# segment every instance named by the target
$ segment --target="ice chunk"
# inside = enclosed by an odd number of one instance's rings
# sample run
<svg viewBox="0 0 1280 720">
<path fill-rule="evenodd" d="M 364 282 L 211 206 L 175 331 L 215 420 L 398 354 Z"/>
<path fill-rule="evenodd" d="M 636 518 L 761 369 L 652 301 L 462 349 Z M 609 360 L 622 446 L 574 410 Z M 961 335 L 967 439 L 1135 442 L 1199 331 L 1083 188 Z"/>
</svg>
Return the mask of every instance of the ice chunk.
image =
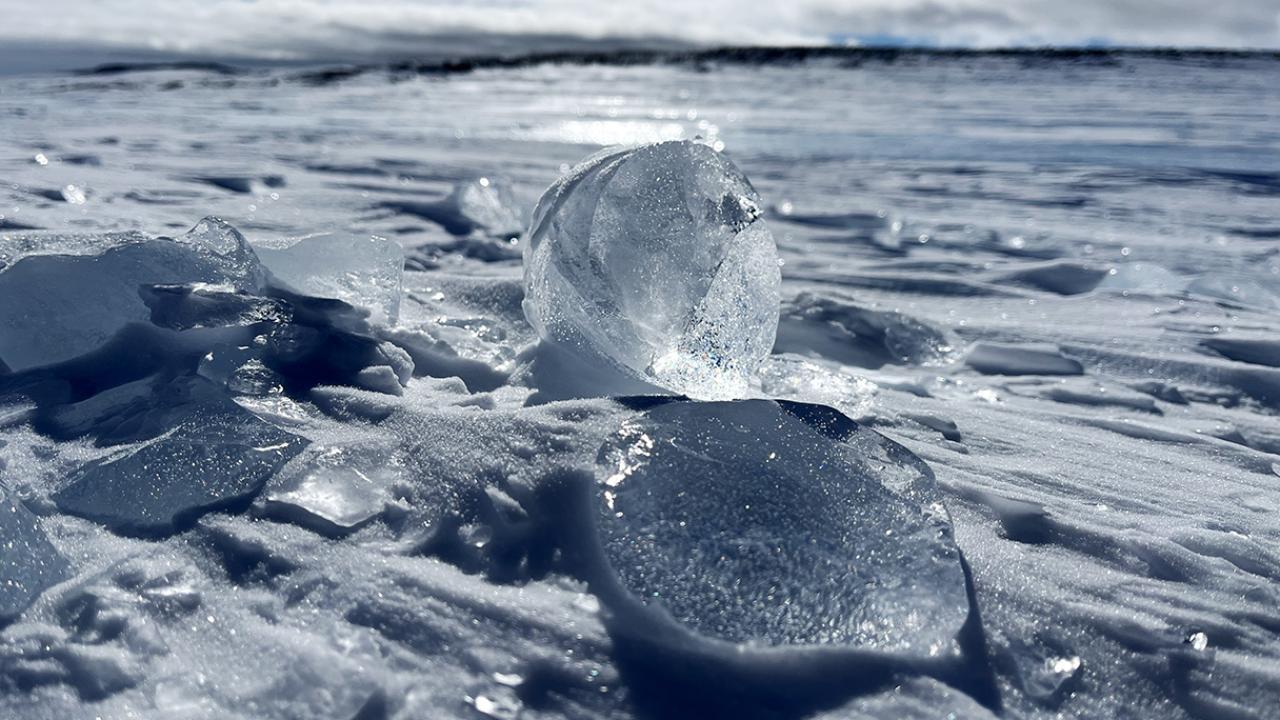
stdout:
<svg viewBox="0 0 1280 720">
<path fill-rule="evenodd" d="M 267 514 L 294 522 L 330 536 L 338 536 L 357 529 L 382 513 L 389 498 L 389 487 L 401 478 L 400 464 L 389 448 L 378 444 L 352 443 L 339 445 L 312 446 L 271 482 L 264 494 L 264 508 Z"/>
<path fill-rule="evenodd" d="M 62 511 L 99 522 L 117 530 L 132 533 L 168 533 L 205 513 L 228 506 L 255 495 L 281 466 L 303 449 L 308 441 L 268 424 L 227 401 L 194 415 L 164 435 L 115 455 L 89 462 L 75 471 L 67 485 L 53 496 Z"/>
<path fill-rule="evenodd" d="M 1275 278 L 1260 274 L 1255 276 L 1241 275 L 1209 274 L 1196 279 L 1187 287 L 1188 293 L 1226 301 L 1243 306 L 1254 306 L 1267 309 L 1280 309 L 1280 284 Z"/>
<path fill-rule="evenodd" d="M 26 609 L 31 602 L 44 590 L 68 577 L 68 563 L 51 544 L 40 527 L 34 515 L 2 485 L 0 485 L 0 625 L 9 622 Z"/>
<path fill-rule="evenodd" d="M 187 330 L 195 328 L 247 326 L 261 323 L 288 323 L 292 316 L 291 307 L 282 300 L 235 292 L 231 285 L 188 284 L 155 285 L 142 288 L 139 293 L 150 311 L 150 321 L 158 327 L 175 330 Z"/>
<path fill-rule="evenodd" d="M 80 401 L 64 403 L 54 402 L 43 405 L 33 419 L 35 429 L 60 441 L 87 436 L 92 437 L 98 446 L 120 445 L 152 439 L 197 416 L 210 404 L 227 403 L 225 395 L 214 385 L 189 375 L 170 376 L 166 373 L 158 373 L 142 379 L 103 389 Z M 62 380 L 73 386 L 85 384 L 83 375 L 64 375 Z"/>
<path fill-rule="evenodd" d="M 1100 282 L 1111 273 L 1107 270 L 1091 265 L 1069 260 L 1055 260 L 1024 266 L 1011 272 L 1002 272 L 995 276 L 997 280 L 1025 285 L 1062 295 L 1075 295 L 1089 292 L 1097 287 Z"/>
<path fill-rule="evenodd" d="M 393 368 L 385 365 L 367 367 L 359 371 L 354 378 L 354 384 L 359 387 L 376 392 L 393 395 L 401 395 L 404 391 Z"/>
<path fill-rule="evenodd" d="M 1078 361 L 1064 356 L 1057 348 L 1049 347 L 1023 346 L 986 342 L 978 342 L 971 350 L 965 360 L 966 364 L 981 373 L 992 375 L 1078 375 L 1083 374 L 1083 367 Z"/>
<path fill-rule="evenodd" d="M 508 183 L 500 178 L 481 177 L 456 184 L 448 200 L 456 210 L 460 220 L 470 225 L 468 232 L 480 231 L 492 237 L 510 238 L 519 236 L 523 229 L 524 219 L 521 215 L 519 203 Z"/>
<path fill-rule="evenodd" d="M 268 290 L 271 298 L 232 292 L 229 286 L 193 285 L 153 285 L 141 291 L 153 324 L 166 329 L 186 331 L 181 338 L 163 337 L 164 352 L 199 357 L 198 374 L 238 395 L 256 396 L 303 392 L 318 384 L 341 383 L 367 385 L 371 381 L 397 395 L 413 374 L 414 364 L 409 354 L 391 343 L 376 339 L 362 311 L 340 300 L 312 297 L 273 287 Z M 138 341 L 128 342 L 118 338 L 104 348 L 103 355 L 134 353 Z M 378 371 L 361 374 L 365 369 L 381 367 Z"/>
<path fill-rule="evenodd" d="M 106 241 L 76 243 L 76 254 L 29 254 L 0 271 L 0 358 L 14 372 L 68 360 L 98 348 L 129 322 L 148 321 L 150 312 L 143 296 L 148 286 L 160 284 L 223 283 L 250 290 L 261 272 L 251 251 L 237 232 L 219 221 L 207 219 L 182 239 L 143 238 L 133 235 L 105 236 Z"/>
<path fill-rule="evenodd" d="M 524 225 L 524 219 L 519 203 L 507 182 L 499 178 L 479 177 L 457 183 L 446 198 L 434 201 L 396 201 L 384 202 L 380 206 L 393 211 L 417 216 L 437 224 L 448 233 L 460 238 L 471 236 L 497 238 L 508 240 L 520 235 Z"/>
<path fill-rule="evenodd" d="M 955 350 L 943 331 L 901 312 L 874 310 L 858 306 L 844 299 L 805 292 L 790 301 L 783 312 L 774 351 L 826 357 L 844 364 L 875 368 L 888 364 L 932 366 L 944 365 L 955 360 Z"/>
<path fill-rule="evenodd" d="M 146 242 L 155 238 L 142 232 L 127 232 L 92 234 L 31 232 L 27 233 L 0 234 L 0 271 L 25 257 L 37 255 L 97 255 L 115 247 Z"/>
<path fill-rule="evenodd" d="M 237 290 L 244 292 L 258 292 L 264 286 L 265 274 L 256 252 L 240 232 L 220 218 L 210 216 L 203 219 L 184 235 L 177 237 L 177 241 L 188 245 L 219 266 L 225 278 L 232 283 Z"/>
<path fill-rule="evenodd" d="M 761 389 L 764 394 L 775 399 L 786 399 L 817 403 L 832 406 L 853 417 L 865 415 L 873 406 L 879 387 L 867 378 L 843 368 L 836 367 L 788 354 L 775 354 L 765 362 L 760 371 Z"/>
<path fill-rule="evenodd" d="M 1186 279 L 1163 267 L 1152 263 L 1135 262 L 1118 265 L 1109 269 L 1098 285 L 1097 290 L 1117 292 L 1132 292 L 1159 295 L 1168 295 L 1180 293 L 1185 289 L 1188 283 Z"/>
<path fill-rule="evenodd" d="M 306 295 L 336 299 L 370 311 L 372 322 L 394 324 L 398 317 L 404 264 L 403 250 L 396 242 L 380 237 L 333 233 L 326 233 L 306 237 L 283 248 L 258 247 L 257 252 L 262 262 L 275 278 L 291 289 Z"/>
<path fill-rule="evenodd" d="M 906 449 L 825 406 L 759 400 L 708 403 L 669 401 L 627 421 L 600 452 L 598 528 L 605 556 L 624 586 L 645 604 L 662 606 L 676 621 L 705 636 L 748 645 L 838 644 L 930 653 L 948 652 L 969 611 L 965 582 L 947 513 L 929 467 Z"/>
<path fill-rule="evenodd" d="M 250 346 L 229 346 L 213 349 L 201 359 L 196 371 L 200 376 L 226 389 L 233 394 L 247 396 L 263 396 L 280 394 L 283 390 L 285 381 L 280 375 L 266 366 L 260 359 L 260 350 Z"/>
<path fill-rule="evenodd" d="M 663 388 L 705 400 L 740 397 L 748 391 L 750 377 L 773 346 L 778 320 L 780 274 L 774 241 L 764 222 L 756 190 L 729 160 L 706 145 L 683 141 L 605 150 L 587 159 L 550 187 L 538 203 L 524 249 L 525 315 L 541 337 Z"/>
</svg>

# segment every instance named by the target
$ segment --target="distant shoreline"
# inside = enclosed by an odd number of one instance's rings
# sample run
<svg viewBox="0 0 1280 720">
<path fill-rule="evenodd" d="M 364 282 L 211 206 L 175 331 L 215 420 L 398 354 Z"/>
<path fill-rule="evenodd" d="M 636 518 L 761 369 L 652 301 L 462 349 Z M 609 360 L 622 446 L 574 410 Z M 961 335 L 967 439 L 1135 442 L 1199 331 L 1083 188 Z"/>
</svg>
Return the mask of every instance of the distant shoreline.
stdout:
<svg viewBox="0 0 1280 720">
<path fill-rule="evenodd" d="M 298 70 L 297 80 L 320 83 L 333 82 L 373 72 L 424 75 L 456 75 L 482 70 L 527 68 L 545 65 L 602 66 L 621 67 L 659 65 L 706 69 L 714 65 L 781 66 L 824 61 L 837 68 L 855 68 L 869 62 L 882 64 L 992 58 L 1020 59 L 1030 62 L 1060 62 L 1109 65 L 1124 59 L 1148 58 L 1173 61 L 1258 60 L 1280 60 L 1280 50 L 1251 49 L 1156 47 L 1075 47 L 1063 46 L 984 48 L 913 46 L 784 46 L 656 47 L 592 48 L 509 53 L 428 53 L 346 59 L 272 59 L 178 54 L 156 51 L 62 45 L 19 44 L 0 50 L 0 75 L 39 73 L 64 73 L 99 76 L 161 71 L 192 71 L 231 75 L 271 69 Z"/>
<path fill-rule="evenodd" d="M 371 72 L 386 71 L 394 74 L 449 75 L 491 69 L 518 69 L 545 65 L 610 66 L 684 65 L 694 67 L 717 64 L 770 66 L 796 64 L 814 61 L 831 61 L 838 67 L 856 67 L 866 62 L 888 63 L 938 59 L 1004 58 L 1046 61 L 1109 63 L 1125 58 L 1147 58 L 1169 60 L 1259 59 L 1280 61 L 1280 51 L 1203 48 L 1077 48 L 1067 47 L 1019 48 L 960 48 L 849 46 L 793 46 L 789 47 L 727 46 L 692 50 L 626 49 L 611 51 L 578 51 L 544 52 L 509 55 L 486 55 L 407 59 L 366 63 L 338 64 L 316 63 L 317 67 L 304 71 L 299 79 L 314 82 L 332 82 Z M 212 61 L 175 61 L 171 62 L 110 63 L 79 70 L 79 74 L 102 75 L 161 70 L 201 70 L 223 74 L 235 74 L 243 70 L 234 62 Z"/>
</svg>

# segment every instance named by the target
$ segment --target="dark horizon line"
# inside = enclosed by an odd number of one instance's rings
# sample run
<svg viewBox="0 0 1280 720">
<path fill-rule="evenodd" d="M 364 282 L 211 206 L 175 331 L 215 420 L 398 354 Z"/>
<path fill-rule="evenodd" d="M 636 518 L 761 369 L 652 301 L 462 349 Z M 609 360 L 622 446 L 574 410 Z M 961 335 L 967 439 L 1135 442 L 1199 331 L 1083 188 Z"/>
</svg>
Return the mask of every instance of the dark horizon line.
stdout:
<svg viewBox="0 0 1280 720">
<path fill-rule="evenodd" d="M 901 58 L 1023 57 L 1049 60 L 1116 59 L 1123 57 L 1144 57 L 1164 59 L 1280 59 L 1280 49 L 1250 49 L 1206 47 L 1055 45 L 976 48 L 959 46 L 903 45 L 868 45 L 724 46 L 685 49 L 621 48 L 610 50 L 577 50 L 543 51 L 513 54 L 441 55 L 406 55 L 402 58 L 368 62 L 314 61 L 296 60 L 275 62 L 247 58 L 207 60 L 202 59 L 110 62 L 71 71 L 80 75 L 107 75 L 166 70 L 190 70 L 235 75 L 270 67 L 315 67 L 298 74 L 297 79 L 314 82 L 330 82 L 382 70 L 394 74 L 447 75 L 490 69 L 514 69 L 557 64 L 581 66 L 700 65 L 720 63 L 736 65 L 784 65 L 824 59 L 840 60 L 842 67 L 855 67 L 865 61 L 893 62 Z"/>
</svg>

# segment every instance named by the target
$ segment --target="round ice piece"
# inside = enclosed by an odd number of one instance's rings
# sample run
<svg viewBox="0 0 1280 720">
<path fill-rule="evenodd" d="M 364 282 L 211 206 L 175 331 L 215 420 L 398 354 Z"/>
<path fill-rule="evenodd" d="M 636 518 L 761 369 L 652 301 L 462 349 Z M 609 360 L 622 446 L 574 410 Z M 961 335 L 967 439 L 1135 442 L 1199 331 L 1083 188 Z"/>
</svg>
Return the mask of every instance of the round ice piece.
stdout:
<svg viewBox="0 0 1280 720">
<path fill-rule="evenodd" d="M 641 602 L 660 607 L 680 624 L 703 636 L 753 646 L 808 645 L 850 645 L 931 655 L 950 652 L 970 609 L 965 580 L 949 517 L 930 468 L 910 451 L 826 406 L 778 401 L 693 402 L 671 400 L 627 420 L 599 452 L 597 526 L 603 554 L 622 586 Z"/>
<path fill-rule="evenodd" d="M 541 337 L 656 386 L 699 399 L 731 399 L 746 395 L 751 377 L 773 346 L 778 322 L 780 274 L 774 240 L 764 221 L 757 194 L 745 176 L 725 157 L 702 143 L 679 141 L 604 150 L 576 166 L 546 191 L 536 207 L 524 250 L 525 315 Z"/>
</svg>

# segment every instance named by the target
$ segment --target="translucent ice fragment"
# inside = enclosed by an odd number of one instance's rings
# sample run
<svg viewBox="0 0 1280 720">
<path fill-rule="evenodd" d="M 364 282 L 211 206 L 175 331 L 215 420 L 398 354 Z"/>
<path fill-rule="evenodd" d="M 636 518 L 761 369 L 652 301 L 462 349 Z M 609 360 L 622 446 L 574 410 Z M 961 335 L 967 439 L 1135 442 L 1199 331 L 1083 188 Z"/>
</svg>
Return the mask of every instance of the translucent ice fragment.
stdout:
<svg viewBox="0 0 1280 720">
<path fill-rule="evenodd" d="M 1084 673 L 1083 661 L 1072 649 L 1068 642 L 1050 633 L 1037 633 L 1029 638 L 1010 638 L 1007 655 L 1013 662 L 1016 673 L 1014 677 L 1023 691 L 1034 700 L 1048 707 L 1055 707 L 1061 704 L 1067 694 L 1079 685 Z"/>
<path fill-rule="evenodd" d="M 774 240 L 765 224 L 758 197 L 748 180 L 728 159 L 703 144 L 681 141 L 605 150 L 585 160 L 549 188 L 538 203 L 524 249 L 525 315 L 541 337 L 651 384 L 701 399 L 741 398 L 748 391 L 750 378 L 773 345 L 778 321 L 780 276 Z"/>
<path fill-rule="evenodd" d="M 68 563 L 51 544 L 40 527 L 36 518 L 21 502 L 11 496 L 4 486 L 0 484 L 0 624 L 7 623 L 23 611 L 41 592 L 68 576 Z"/>
<path fill-rule="evenodd" d="M 26 233 L 7 233 L 0 235 L 0 270 L 25 257 L 36 255 L 97 255 L 115 247 L 146 242 L 153 239 L 153 236 L 134 231 L 128 232 L 93 234 L 55 233 L 37 232 Z"/>
<path fill-rule="evenodd" d="M 852 645 L 929 654 L 948 652 L 969 611 L 965 582 L 946 509 L 929 468 L 908 450 L 825 406 L 752 400 L 709 403 L 669 401 L 627 422 L 600 452 L 598 526 L 605 557 L 625 588 L 645 604 L 660 606 L 678 622 L 706 637 L 757 646 L 808 644 Z"/>
<path fill-rule="evenodd" d="M 399 464 L 388 447 L 364 443 L 312 446 L 270 483 L 264 494 L 266 511 L 273 516 L 294 522 L 330 536 L 338 536 L 357 529 L 382 513 L 389 498 L 389 487 L 402 477 Z"/>
<path fill-rule="evenodd" d="M 991 375 L 1083 375 L 1083 366 L 1077 360 L 1064 356 L 1058 349 L 1051 346 L 1025 346 L 986 342 L 979 342 L 974 345 L 965 360 L 966 364 L 981 373 Z"/>
<path fill-rule="evenodd" d="M 175 239 L 192 247 L 219 266 L 224 276 L 237 290 L 250 293 L 259 291 L 264 285 L 265 275 L 257 254 L 240 232 L 220 218 L 210 216 L 203 219 L 185 234 Z"/>
<path fill-rule="evenodd" d="M 266 396 L 279 394 L 283 391 L 284 379 L 277 373 L 264 365 L 259 357 L 260 353 L 256 347 L 230 345 L 216 348 L 201 358 L 197 370 L 200 376 L 226 389 L 235 395 L 254 396 Z"/>
<path fill-rule="evenodd" d="M 252 253 L 237 232 L 219 221 L 207 220 L 181 239 L 143 238 L 133 235 L 104 236 L 105 241 L 72 243 L 75 254 L 28 254 L 0 271 L 0 356 L 13 372 L 60 362 L 96 349 L 129 322 L 146 322 L 151 315 L 142 295 L 148 286 L 162 284 L 213 283 L 249 288 L 261 272 Z"/>
<path fill-rule="evenodd" d="M 257 252 L 262 262 L 275 278 L 292 290 L 311 296 L 338 299 L 371 312 L 370 320 L 391 325 L 398 319 L 404 263 L 403 251 L 397 243 L 381 237 L 333 233 L 325 233 L 306 237 L 284 248 L 257 247 Z"/>
<path fill-rule="evenodd" d="M 522 233 L 524 220 L 520 211 L 520 205 L 510 187 L 505 181 L 497 178 L 481 177 L 456 184 L 448 200 L 457 211 L 460 219 L 471 226 L 472 231 L 478 230 L 492 237 L 517 237 Z"/>
<path fill-rule="evenodd" d="M 170 533 L 189 520 L 254 496 L 274 473 L 307 445 L 307 440 L 281 430 L 230 403 L 210 407 L 206 412 L 197 413 L 174 429 L 150 441 L 111 456 L 88 463 L 75 471 L 67 485 L 53 496 L 59 508 L 65 512 L 100 522 L 114 529 L 132 533 Z"/>
<path fill-rule="evenodd" d="M 1118 265 L 1110 269 L 1097 286 L 1097 290 L 1117 292 L 1131 292 L 1158 295 L 1170 295 L 1179 293 L 1186 289 L 1188 280 L 1161 266 L 1150 263 L 1135 262 Z"/>
<path fill-rule="evenodd" d="M 878 388 L 875 383 L 862 376 L 842 367 L 836 367 L 787 353 L 771 355 L 760 368 L 761 391 L 769 397 L 816 403 L 832 406 L 851 416 L 857 417 L 867 414 L 874 404 Z"/>
<path fill-rule="evenodd" d="M 953 360 L 956 352 L 943 331 L 901 312 L 874 310 L 856 305 L 842 298 L 805 292 L 790 300 L 783 311 L 774 350 L 828 358 L 847 365 L 875 368 L 888 364 L 932 366 L 945 365 Z"/>
<path fill-rule="evenodd" d="M 1230 302 L 1235 304 L 1270 309 L 1280 309 L 1280 282 L 1273 276 L 1262 274 L 1252 276 L 1221 274 L 1214 273 L 1205 275 L 1191 282 L 1187 289 L 1189 293 Z"/>
<path fill-rule="evenodd" d="M 156 326 L 173 330 L 187 330 L 196 328 L 247 326 L 270 323 L 281 324 L 291 321 L 291 307 L 282 300 L 235 292 L 231 285 L 213 285 L 202 283 L 169 285 L 152 285 L 140 289 L 140 295 L 150 311 L 150 321 Z"/>
<path fill-rule="evenodd" d="M 524 227 L 524 212 L 506 180 L 490 177 L 479 177 L 456 183 L 450 194 L 443 199 L 425 202 L 411 201 L 394 201 L 382 203 L 381 207 L 419 217 L 436 223 L 446 232 L 457 237 L 498 238 L 506 240 L 520 235 Z"/>
</svg>

